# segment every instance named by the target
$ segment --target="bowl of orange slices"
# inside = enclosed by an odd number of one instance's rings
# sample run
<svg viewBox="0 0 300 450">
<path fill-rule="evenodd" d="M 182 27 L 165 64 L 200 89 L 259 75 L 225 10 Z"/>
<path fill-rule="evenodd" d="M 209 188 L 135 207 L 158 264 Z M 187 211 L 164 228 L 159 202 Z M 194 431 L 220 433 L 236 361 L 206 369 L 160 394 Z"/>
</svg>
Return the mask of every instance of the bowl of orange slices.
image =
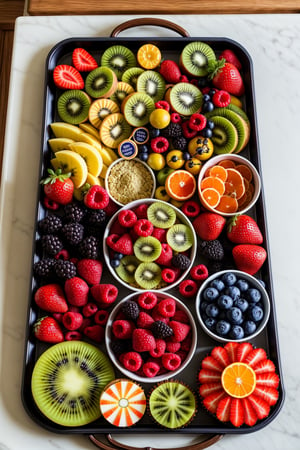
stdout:
<svg viewBox="0 0 300 450">
<path fill-rule="evenodd" d="M 261 192 L 261 178 L 255 166 L 245 157 L 235 154 L 221 154 L 213 157 L 203 165 L 198 177 L 198 191 L 200 202 L 206 209 L 226 217 L 230 217 L 237 214 L 243 214 L 254 206 Z"/>
</svg>

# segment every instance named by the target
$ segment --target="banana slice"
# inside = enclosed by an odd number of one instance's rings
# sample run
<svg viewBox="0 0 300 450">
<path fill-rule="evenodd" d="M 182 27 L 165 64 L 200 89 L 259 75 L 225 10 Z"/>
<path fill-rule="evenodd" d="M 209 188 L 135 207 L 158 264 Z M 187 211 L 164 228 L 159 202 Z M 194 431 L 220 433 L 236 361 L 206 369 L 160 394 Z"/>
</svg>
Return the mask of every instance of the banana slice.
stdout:
<svg viewBox="0 0 300 450">
<path fill-rule="evenodd" d="M 81 155 L 71 150 L 63 150 L 55 152 L 55 158 L 51 159 L 51 164 L 56 171 L 59 168 L 61 168 L 64 174 L 65 173 L 71 172 L 71 178 L 73 182 L 75 188 L 81 187 L 85 182 L 87 177 L 88 171 L 87 166 L 85 161 Z"/>
<path fill-rule="evenodd" d="M 83 186 L 74 189 L 73 196 L 79 201 L 83 201 L 84 196 L 87 191 L 89 186 L 97 185 L 101 185 L 102 186 L 100 178 L 88 173 L 87 176 L 86 180 Z"/>
<path fill-rule="evenodd" d="M 83 130 L 85 132 L 91 135 L 99 142 L 100 142 L 99 130 L 92 125 L 88 123 L 80 123 L 79 126 L 79 128 Z"/>
<path fill-rule="evenodd" d="M 58 151 L 68 149 L 69 145 L 75 142 L 73 139 L 67 138 L 52 138 L 48 140 L 48 143 L 52 151 L 55 153 Z"/>
<path fill-rule="evenodd" d="M 75 142 L 69 145 L 69 149 L 77 153 L 82 156 L 86 163 L 88 170 L 88 172 L 96 177 L 100 175 L 103 165 L 103 161 L 101 156 L 99 152 L 91 145 L 84 142 Z"/>
<path fill-rule="evenodd" d="M 80 136 L 85 132 L 75 125 L 70 124 L 63 122 L 54 122 L 50 124 L 50 126 L 56 138 L 67 138 L 71 139 L 75 141 L 81 141 Z"/>
</svg>

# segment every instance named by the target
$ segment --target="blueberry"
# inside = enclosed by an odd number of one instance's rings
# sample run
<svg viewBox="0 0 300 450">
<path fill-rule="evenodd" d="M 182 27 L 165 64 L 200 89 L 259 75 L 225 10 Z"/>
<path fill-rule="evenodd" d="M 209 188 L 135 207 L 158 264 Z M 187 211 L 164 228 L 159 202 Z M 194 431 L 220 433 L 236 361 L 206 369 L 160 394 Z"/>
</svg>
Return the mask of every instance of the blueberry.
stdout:
<svg viewBox="0 0 300 450">
<path fill-rule="evenodd" d="M 203 298 L 207 301 L 212 302 L 218 297 L 219 293 L 217 289 L 212 287 L 209 287 L 205 289 L 203 293 Z"/>
<path fill-rule="evenodd" d="M 206 313 L 208 317 L 216 318 L 218 316 L 219 312 L 219 308 L 214 304 L 208 304 L 208 305 L 205 310 L 205 314 Z"/>
<path fill-rule="evenodd" d="M 206 127 L 201 131 L 202 135 L 203 136 L 209 138 L 211 138 L 213 134 L 212 129 Z"/>
<path fill-rule="evenodd" d="M 160 134 L 160 130 L 156 128 L 152 127 L 150 127 L 149 130 L 149 136 L 152 138 L 158 137 Z"/>
<path fill-rule="evenodd" d="M 208 94 L 204 94 L 203 97 L 203 102 L 206 102 L 211 100 L 210 97 L 210 95 Z"/>
<path fill-rule="evenodd" d="M 227 273 L 223 274 L 221 278 L 225 285 L 228 286 L 232 286 L 236 283 L 237 279 L 236 275 L 234 273 L 230 272 L 225 272 Z"/>
<path fill-rule="evenodd" d="M 225 291 L 224 291 L 226 295 L 230 296 L 233 300 L 235 300 L 240 297 L 241 293 L 240 289 L 236 286 L 230 286 L 226 287 Z"/>
<path fill-rule="evenodd" d="M 244 322 L 243 326 L 245 334 L 245 335 L 249 335 L 253 334 L 256 330 L 256 324 L 255 322 L 251 320 L 248 320 Z"/>
<path fill-rule="evenodd" d="M 261 321 L 264 315 L 263 309 L 259 306 L 258 305 L 254 305 L 249 308 L 249 312 L 248 315 L 249 319 L 254 321 L 257 322 Z"/>
<path fill-rule="evenodd" d="M 261 297 L 261 293 L 258 289 L 254 288 L 249 288 L 246 294 L 247 294 L 247 299 L 251 302 L 252 302 L 256 303 L 260 301 Z"/>
<path fill-rule="evenodd" d="M 249 305 L 246 299 L 242 298 L 237 298 L 234 302 L 234 306 L 238 308 L 244 313 L 247 309 Z"/>
<path fill-rule="evenodd" d="M 149 149 L 147 145 L 143 144 L 139 146 L 139 149 L 140 153 L 148 153 L 149 151 Z"/>
<path fill-rule="evenodd" d="M 149 154 L 148 156 L 148 153 L 140 153 L 138 156 L 141 161 L 146 162 L 148 158 Z"/>
<path fill-rule="evenodd" d="M 213 111 L 214 107 L 214 106 L 213 102 L 212 102 L 208 100 L 209 101 L 204 101 L 202 109 L 202 112 L 209 112 Z"/>
<path fill-rule="evenodd" d="M 123 254 L 118 252 L 119 253 L 115 253 L 114 255 L 114 259 L 122 260 L 120 259 L 122 259 L 124 255 Z"/>
<path fill-rule="evenodd" d="M 224 320 L 219 320 L 216 324 L 216 333 L 221 336 L 224 336 L 228 334 L 230 330 L 231 326 L 230 326 L 229 322 L 228 322 Z"/>
<path fill-rule="evenodd" d="M 249 286 L 248 282 L 246 280 L 242 279 L 238 279 L 236 283 L 236 286 L 241 290 L 239 291 L 244 292 L 248 290 Z"/>
<path fill-rule="evenodd" d="M 191 156 L 189 152 L 184 152 L 183 154 L 183 158 L 186 162 L 187 161 L 191 158 Z"/>
<path fill-rule="evenodd" d="M 210 330 L 213 330 L 215 326 L 216 322 L 217 321 L 213 318 L 210 317 L 208 318 L 204 321 L 205 326 Z"/>
<path fill-rule="evenodd" d="M 212 280 L 210 284 L 210 286 L 216 288 L 220 293 L 225 287 L 225 285 L 221 279 L 215 278 L 217 279 Z"/>
<path fill-rule="evenodd" d="M 233 325 L 231 329 L 229 334 L 232 339 L 239 340 L 243 338 L 244 336 L 244 332 L 243 328 L 239 325 Z"/>
<path fill-rule="evenodd" d="M 223 294 L 224 295 L 220 295 L 217 301 L 218 305 L 221 309 L 228 309 L 232 307 L 233 305 L 233 300 L 230 296 Z"/>
<path fill-rule="evenodd" d="M 213 129 L 215 125 L 213 121 L 211 120 L 207 120 L 206 127 L 212 130 Z"/>
<path fill-rule="evenodd" d="M 112 259 L 110 263 L 113 268 L 115 268 L 119 266 L 120 264 L 120 260 L 118 259 Z"/>
<path fill-rule="evenodd" d="M 232 306 L 227 312 L 227 317 L 229 321 L 233 324 L 237 324 L 242 322 L 241 321 L 243 318 L 241 310 L 239 308 Z"/>
<path fill-rule="evenodd" d="M 200 305 L 200 309 L 201 311 L 205 311 L 206 308 L 208 304 L 208 302 L 204 301 L 202 301 Z"/>
<path fill-rule="evenodd" d="M 266 283 L 261 279 L 256 280 L 265 288 L 266 288 Z"/>
</svg>

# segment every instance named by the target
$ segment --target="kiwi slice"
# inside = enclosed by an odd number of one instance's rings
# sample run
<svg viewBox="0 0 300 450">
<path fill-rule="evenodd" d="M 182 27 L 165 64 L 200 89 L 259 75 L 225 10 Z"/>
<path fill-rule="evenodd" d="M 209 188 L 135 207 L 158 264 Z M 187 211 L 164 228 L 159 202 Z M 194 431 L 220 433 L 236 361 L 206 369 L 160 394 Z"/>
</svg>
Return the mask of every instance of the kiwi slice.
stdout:
<svg viewBox="0 0 300 450">
<path fill-rule="evenodd" d="M 107 98 L 113 94 L 117 87 L 118 82 L 117 77 L 113 70 L 108 67 L 98 67 L 90 72 L 87 76 L 85 82 L 85 90 L 90 96 L 94 98 L 98 98 L 102 97 Z"/>
<path fill-rule="evenodd" d="M 61 94 L 57 102 L 57 110 L 61 120 L 73 125 L 81 123 L 87 120 L 91 101 L 90 97 L 84 92 L 80 90 L 69 90 Z"/>
<path fill-rule="evenodd" d="M 132 67 L 128 69 L 122 74 L 122 81 L 127 83 L 131 85 L 132 86 L 134 90 L 136 90 L 137 80 L 138 78 L 144 71 L 145 70 L 140 67 Z"/>
<path fill-rule="evenodd" d="M 135 282 L 135 279 L 134 274 L 136 269 L 140 263 L 140 261 L 133 255 L 127 255 L 129 256 L 125 256 L 120 260 L 120 264 L 119 266 L 115 268 L 115 270 L 118 276 L 124 281 L 131 284 Z"/>
<path fill-rule="evenodd" d="M 135 92 L 133 87 L 128 83 L 121 81 L 119 81 L 117 87 L 116 91 L 114 93 L 110 98 L 112 100 L 120 106 L 125 98 L 130 94 Z"/>
<path fill-rule="evenodd" d="M 124 101 L 122 107 L 124 116 L 129 124 L 135 127 L 146 125 L 149 121 L 150 114 L 155 108 L 155 103 L 151 97 L 147 94 L 139 92 L 134 93 L 129 95 Z"/>
<path fill-rule="evenodd" d="M 156 102 L 160 100 L 164 97 L 166 83 L 163 77 L 160 73 L 153 70 L 146 70 L 138 77 L 137 82 L 136 89 L 138 92 L 142 92 L 147 94 Z"/>
<path fill-rule="evenodd" d="M 161 269 L 159 265 L 153 262 L 142 262 L 137 267 L 134 275 L 136 283 L 141 287 L 145 289 L 153 289 L 157 287 L 161 281 Z"/>
<path fill-rule="evenodd" d="M 231 103 L 225 108 L 233 111 L 243 118 L 248 125 L 250 125 L 250 121 L 245 111 L 238 106 L 232 103 Z"/>
<path fill-rule="evenodd" d="M 176 212 L 171 206 L 166 203 L 160 202 L 154 202 L 148 207 L 147 212 L 147 217 L 150 222 L 156 227 L 166 229 L 171 227 L 175 223 L 176 219 Z"/>
<path fill-rule="evenodd" d="M 191 230 L 187 225 L 183 224 L 176 224 L 169 228 L 166 236 L 167 242 L 173 250 L 179 252 L 183 252 L 191 248 L 194 243 L 194 239 L 193 234 Z"/>
<path fill-rule="evenodd" d="M 234 152 L 238 144 L 238 133 L 236 128 L 231 121 L 224 117 L 214 115 L 209 119 L 214 122 L 213 134 L 211 138 L 214 145 L 214 153 L 218 155 L 219 154 L 226 154 Z"/>
<path fill-rule="evenodd" d="M 196 412 L 197 406 L 196 397 L 190 388 L 181 382 L 176 380 L 167 380 L 154 387 L 149 396 L 148 402 L 149 404 L 149 410 L 152 417 L 158 425 L 171 429 L 177 429 L 186 426 L 193 418 Z"/>
<path fill-rule="evenodd" d="M 148 236 L 146 237 L 140 237 L 135 241 L 134 246 L 134 253 L 137 258 L 141 261 L 146 262 L 151 262 L 155 260 L 160 256 L 162 248 L 160 241 L 156 238 L 152 236 Z"/>
<path fill-rule="evenodd" d="M 216 60 L 216 55 L 212 48 L 207 44 L 203 42 L 199 41 L 195 41 L 190 43 L 185 46 L 181 54 L 180 59 L 180 64 L 187 73 L 193 76 L 202 77 L 208 75 L 208 64 Z"/>
<path fill-rule="evenodd" d="M 101 124 L 100 129 L 100 138 L 103 144 L 108 147 L 113 148 L 117 148 L 118 146 L 123 140 L 128 139 L 131 134 L 132 129 L 126 120 L 124 116 L 120 113 L 115 113 L 109 115 L 105 117 Z"/>
<path fill-rule="evenodd" d="M 190 83 L 181 82 L 174 85 L 170 90 L 168 95 L 170 100 L 171 106 L 173 110 L 181 115 L 185 116 L 190 115 L 199 111 L 203 103 L 203 97 L 202 93 L 199 88 L 194 85 Z"/>
<path fill-rule="evenodd" d="M 80 341 L 66 341 L 52 346 L 41 355 L 34 366 L 31 383 L 32 394 L 35 402 L 40 411 L 51 421 L 60 425 L 69 427 L 82 426 L 92 422 L 99 418 L 100 414 L 99 405 L 99 397 L 105 386 L 115 378 L 114 370 L 109 360 L 105 354 L 93 345 Z"/>
<path fill-rule="evenodd" d="M 101 65 L 108 67 L 116 73 L 118 80 L 121 80 L 123 73 L 128 69 L 132 67 L 136 66 L 136 58 L 133 52 L 128 48 L 124 46 L 120 45 L 113 45 L 105 50 L 101 58 Z"/>
<path fill-rule="evenodd" d="M 104 118 L 111 114 L 116 113 L 120 111 L 119 106 L 113 101 L 110 99 L 103 98 L 95 100 L 90 106 L 89 111 L 89 120 L 94 127 L 99 128 Z"/>
<path fill-rule="evenodd" d="M 250 128 L 244 119 L 238 114 L 234 111 L 226 108 L 215 108 L 214 110 L 206 114 L 206 117 L 209 118 L 213 116 L 219 116 L 227 118 L 236 128 L 238 135 L 238 143 L 233 153 L 238 153 L 244 149 L 247 144 L 249 140 L 250 134 Z"/>
</svg>

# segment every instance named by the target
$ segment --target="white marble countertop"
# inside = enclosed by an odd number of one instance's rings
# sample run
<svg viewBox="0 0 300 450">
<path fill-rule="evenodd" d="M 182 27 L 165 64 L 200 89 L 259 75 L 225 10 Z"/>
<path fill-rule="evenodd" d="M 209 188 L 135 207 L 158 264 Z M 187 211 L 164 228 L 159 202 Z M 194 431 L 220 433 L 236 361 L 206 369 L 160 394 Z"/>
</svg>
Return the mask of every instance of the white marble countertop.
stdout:
<svg viewBox="0 0 300 450">
<path fill-rule="evenodd" d="M 229 37 L 236 40 L 248 50 L 253 60 L 259 137 L 267 213 L 281 356 L 286 394 L 286 400 L 280 413 L 268 426 L 254 433 L 232 436 L 228 435 L 213 447 L 226 450 L 238 445 L 245 450 L 259 449 L 264 450 L 300 450 L 300 425 L 300 354 L 299 350 L 300 328 L 299 300 L 300 292 L 299 281 L 299 196 L 300 190 L 299 113 L 300 95 L 299 84 L 300 62 L 300 15 L 263 15 L 211 16 L 181 15 L 162 17 L 182 25 L 193 36 Z M 0 423 L 1 427 L 0 448 L 4 450 L 19 449 L 41 450 L 58 449 L 70 450 L 95 448 L 85 436 L 59 435 L 46 431 L 34 423 L 27 415 L 23 408 L 20 396 L 31 258 L 33 229 L 35 214 L 42 120 L 45 59 L 50 49 L 60 40 L 73 36 L 109 36 L 114 27 L 127 20 L 128 16 L 60 16 L 54 17 L 21 17 L 16 23 L 1 191 L 1 391 Z M 139 446 L 177 446 L 196 441 L 196 437 L 175 435 L 166 437 L 161 432 L 159 437 L 130 435 L 118 438 L 123 442 Z M 122 37 L 131 36 L 176 36 L 173 32 L 155 27 L 145 27 L 122 33 Z"/>
</svg>

